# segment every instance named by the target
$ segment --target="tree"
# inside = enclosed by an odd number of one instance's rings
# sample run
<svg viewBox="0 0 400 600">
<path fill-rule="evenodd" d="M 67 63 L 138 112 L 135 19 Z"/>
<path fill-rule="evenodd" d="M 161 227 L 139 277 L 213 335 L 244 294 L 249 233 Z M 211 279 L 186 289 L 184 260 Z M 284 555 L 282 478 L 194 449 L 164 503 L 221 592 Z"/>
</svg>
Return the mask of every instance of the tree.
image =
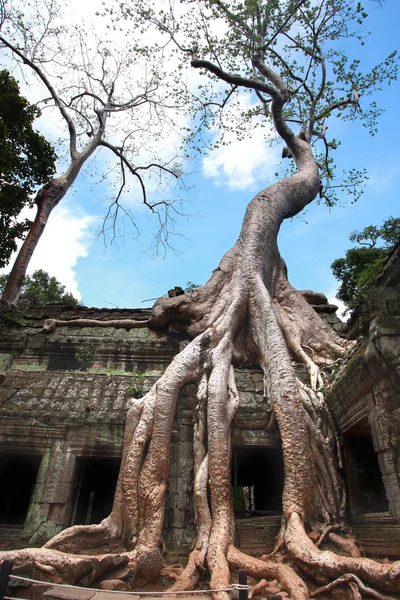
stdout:
<svg viewBox="0 0 400 600">
<path fill-rule="evenodd" d="M 79 300 L 73 296 L 70 292 L 67 292 L 65 286 L 58 281 L 55 277 L 51 277 L 48 273 L 41 269 L 33 272 L 32 276 L 27 275 L 24 280 L 21 291 L 21 297 L 30 299 L 40 304 L 55 303 L 60 303 L 73 306 L 79 304 Z M 7 283 L 8 275 L 5 274 L 0 276 L 0 292 L 3 291 Z"/>
<path fill-rule="evenodd" d="M 400 592 L 399 564 L 382 564 L 361 557 L 352 537 L 337 537 L 343 553 L 322 551 L 307 534 L 323 535 L 331 527 L 345 528 L 346 496 L 340 466 L 338 439 L 324 400 L 320 368 L 343 356 L 351 344 L 336 336 L 288 280 L 286 269 L 278 249 L 277 237 L 282 220 L 293 217 L 320 194 L 330 205 L 333 201 L 331 152 L 338 144 L 326 137 L 328 118 L 360 119 L 374 131 L 378 105 L 364 106 L 368 96 L 397 75 L 394 53 L 369 73 L 364 73 L 359 60 L 350 63 L 341 45 L 342 37 L 365 41 L 359 30 L 366 16 L 361 6 L 349 0 L 250 0 L 245 3 L 213 0 L 194 3 L 188 0 L 178 15 L 168 10 L 156 14 L 142 1 L 123 6 L 123 16 L 155 25 L 161 38 L 160 45 L 174 44 L 194 69 L 201 69 L 205 80 L 204 95 L 195 101 L 202 111 L 194 126 L 222 120 L 225 109 L 240 102 L 241 94 L 250 92 L 253 108 L 240 117 L 272 123 L 276 135 L 285 143 L 284 154 L 294 160 L 292 174 L 263 190 L 248 205 L 237 243 L 227 252 L 207 283 L 193 292 L 157 301 L 146 326 L 157 328 L 177 321 L 191 339 L 144 398 L 133 401 L 127 415 L 122 462 L 112 512 L 101 524 L 68 528 L 48 542 L 43 549 L 18 551 L 3 555 L 47 564 L 70 580 L 79 580 L 80 569 L 92 567 L 90 582 L 116 562 L 126 560 L 131 568 L 160 551 L 169 461 L 169 447 L 178 393 L 187 382 L 197 383 L 197 405 L 194 415 L 194 502 L 198 536 L 185 568 L 173 586 L 173 591 L 193 589 L 205 567 L 210 573 L 210 588 L 215 589 L 214 598 L 225 600 L 232 569 L 244 567 L 254 578 L 278 579 L 293 600 L 309 599 L 309 591 L 301 572 L 321 583 L 351 581 L 353 598 L 370 586 L 389 592 Z M 230 466 L 230 430 L 239 402 L 234 369 L 235 365 L 259 364 L 264 374 L 264 391 L 270 419 L 269 429 L 279 427 L 284 459 L 285 478 L 282 521 L 276 549 L 284 550 L 299 569 L 274 561 L 274 553 L 260 561 L 235 549 Z M 305 364 L 310 374 L 309 386 L 297 380 L 292 360 Z M 59 325 L 88 325 L 88 321 L 47 321 L 45 332 Z M 127 551 L 117 558 L 94 553 L 105 546 Z M 145 323 L 124 320 L 122 327 L 142 327 Z M 350 177 L 348 185 L 354 190 L 359 177 Z M 198 128 L 191 138 L 196 143 Z M 76 556 L 86 550 L 90 556 Z"/>
<path fill-rule="evenodd" d="M 114 198 L 108 206 L 102 230 L 104 234 L 109 228 L 116 237 L 118 216 L 123 213 L 136 227 L 132 214 L 121 202 L 122 194 L 136 183 L 143 202 L 157 217 L 159 222 L 158 241 L 168 246 L 168 223 L 177 212 L 170 194 L 165 198 L 151 200 L 146 192 L 146 185 L 153 172 L 159 181 L 164 175 L 177 179 L 180 173 L 174 162 L 176 158 L 173 151 L 168 158 L 159 160 L 153 146 L 165 133 L 164 128 L 176 126 L 166 111 L 174 104 L 162 84 L 163 74 L 158 56 L 150 55 L 146 47 L 128 42 L 122 52 L 117 50 L 104 40 L 92 39 L 87 29 L 74 23 L 68 30 L 56 0 L 37 0 L 27 5 L 1 3 L 3 23 L 0 38 L 1 49 L 28 77 L 32 90 L 39 85 L 42 91 L 39 104 L 53 115 L 54 120 L 61 119 L 68 149 L 56 177 L 49 179 L 51 172 L 46 172 L 45 183 L 30 202 L 37 207 L 36 216 L 15 261 L 2 296 L 4 302 L 13 304 L 17 302 L 29 262 L 52 212 L 74 183 L 89 159 L 94 158 L 98 150 L 107 150 L 116 162 L 105 166 L 102 178 L 106 179 L 119 170 Z M 117 116 L 126 115 L 127 121 L 118 129 Z M 148 157 L 140 164 L 140 156 L 144 155 Z"/>
<path fill-rule="evenodd" d="M 201 286 L 191 281 L 188 281 L 184 291 L 186 292 L 184 293 L 191 293 L 193 292 Z"/>
<path fill-rule="evenodd" d="M 359 245 L 347 250 L 344 258 L 336 259 L 331 266 L 334 275 L 341 283 L 336 297 L 347 305 L 350 310 L 356 308 L 360 299 L 360 291 L 367 289 L 373 285 L 386 257 L 400 237 L 400 218 L 389 217 L 381 227 L 373 226 L 367 226 L 360 232 L 355 230 L 349 237 L 350 241 L 355 242 Z M 380 240 L 384 243 L 383 247 L 375 246 Z"/>
<path fill-rule="evenodd" d="M 17 240 L 22 240 L 32 224 L 27 220 L 17 220 L 23 207 L 33 207 L 33 196 L 35 189 L 48 183 L 55 171 L 55 164 L 56 156 L 53 148 L 46 139 L 33 129 L 33 121 L 40 116 L 40 110 L 34 105 L 29 103 L 20 93 L 18 84 L 8 71 L 2 70 L 0 74 L 0 178 L 1 182 L 0 197 L 0 269 L 7 265 L 11 255 L 17 248 Z"/>
</svg>

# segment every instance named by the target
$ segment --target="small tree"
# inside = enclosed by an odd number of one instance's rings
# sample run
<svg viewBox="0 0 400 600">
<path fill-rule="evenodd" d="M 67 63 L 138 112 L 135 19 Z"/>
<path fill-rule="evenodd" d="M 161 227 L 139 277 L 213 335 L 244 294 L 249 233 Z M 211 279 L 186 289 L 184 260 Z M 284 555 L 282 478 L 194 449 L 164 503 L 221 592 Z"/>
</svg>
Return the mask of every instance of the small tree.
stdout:
<svg viewBox="0 0 400 600">
<path fill-rule="evenodd" d="M 5 70 L 1 70 L 0 75 L 0 178 L 1 182 L 0 193 L 0 268 L 7 266 L 11 255 L 17 248 L 17 241 L 24 238 L 31 225 L 28 220 L 21 221 L 17 218 L 24 207 L 32 207 L 35 189 L 48 183 L 55 172 L 55 164 L 56 156 L 54 150 L 48 141 L 33 129 L 33 121 L 40 116 L 40 110 L 34 105 L 29 103 L 20 93 L 19 87 L 15 79 Z"/>
<path fill-rule="evenodd" d="M 400 237 L 400 218 L 389 217 L 381 227 L 373 226 L 367 226 L 361 232 L 355 231 L 349 236 L 350 242 L 355 242 L 359 245 L 347 250 L 344 258 L 336 259 L 331 266 L 334 275 L 341 283 L 336 297 L 347 305 L 350 310 L 356 308 L 360 299 L 360 293 L 373 285 L 386 257 Z M 379 242 L 385 245 L 377 247 Z"/>
<path fill-rule="evenodd" d="M 79 300 L 71 293 L 66 291 L 66 287 L 58 281 L 55 277 L 51 277 L 48 273 L 41 269 L 33 272 L 32 276 L 27 275 L 24 280 L 21 291 L 21 297 L 26 298 L 40 304 L 55 303 L 60 303 L 70 305 L 79 305 Z M 0 275 L 0 293 L 3 292 L 7 282 L 8 275 Z"/>
<path fill-rule="evenodd" d="M 159 219 L 158 241 L 168 245 L 168 223 L 175 211 L 171 197 L 151 201 L 146 192 L 146 182 L 153 171 L 159 179 L 165 174 L 175 179 L 179 177 L 179 169 L 174 166 L 175 155 L 172 151 L 168 160 L 158 160 L 155 144 L 164 134 L 164 127 L 174 126 L 167 113 L 173 102 L 163 85 L 163 73 L 158 58 L 138 43 L 127 43 L 123 50 L 118 51 L 105 41 L 99 41 L 89 35 L 89 31 L 73 23 L 68 31 L 56 0 L 38 0 L 19 8 L 18 0 L 2 6 L 4 22 L 0 37 L 1 50 L 22 69 L 30 81 L 40 85 L 42 92 L 39 104 L 52 113 L 56 121 L 61 117 L 61 125 L 66 133 L 67 153 L 60 165 L 58 175 L 45 183 L 31 202 L 37 206 L 36 215 L 14 264 L 2 297 L 3 302 L 15 304 L 19 296 L 29 262 L 51 213 L 72 186 L 89 159 L 102 149 L 110 153 L 116 163 L 105 167 L 104 179 L 119 169 L 114 200 L 109 205 L 104 219 L 103 234 L 109 229 L 115 234 L 118 217 L 122 213 L 135 224 L 132 213 L 121 204 L 122 193 L 132 187 L 132 181 L 136 181 L 142 201 Z M 126 123 L 118 130 L 116 118 L 126 114 Z M 151 157 L 141 165 L 137 163 L 143 154 Z"/>
</svg>

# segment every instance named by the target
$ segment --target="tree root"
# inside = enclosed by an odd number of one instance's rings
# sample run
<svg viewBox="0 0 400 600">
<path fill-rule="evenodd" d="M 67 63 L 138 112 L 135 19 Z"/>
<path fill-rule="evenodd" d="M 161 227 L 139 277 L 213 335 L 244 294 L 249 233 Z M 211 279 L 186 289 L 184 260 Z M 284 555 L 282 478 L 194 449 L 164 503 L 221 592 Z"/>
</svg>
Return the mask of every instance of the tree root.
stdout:
<svg viewBox="0 0 400 600">
<path fill-rule="evenodd" d="M 322 386 L 321 367 L 344 355 L 347 345 L 323 322 L 300 293 L 289 285 L 276 243 L 280 222 L 292 212 L 288 208 L 299 186 L 304 197 L 320 186 L 316 167 L 312 184 L 299 172 L 287 181 L 259 194 L 249 205 L 238 242 L 225 256 L 207 284 L 193 293 L 156 302 L 150 321 L 47 320 L 42 331 L 50 332 L 58 325 L 136 328 L 164 326 L 176 322 L 185 322 L 187 334 L 195 337 L 174 359 L 157 382 L 141 400 L 133 401 L 127 415 L 122 462 L 111 515 L 98 525 L 78 526 L 65 530 L 46 544 L 46 549 L 4 553 L 21 562 L 33 561 L 39 571 L 54 579 L 88 585 L 116 566 L 140 567 L 151 556 L 160 555 L 169 464 L 169 448 L 179 392 L 186 383 L 197 381 L 197 404 L 194 414 L 194 505 L 198 536 L 185 568 L 167 566 L 162 572 L 175 580 L 172 591 L 195 589 L 203 569 L 209 568 L 211 589 L 230 588 L 231 571 L 243 568 L 253 577 L 263 580 L 276 579 L 293 600 L 308 600 L 308 586 L 291 566 L 269 560 L 284 546 L 290 558 L 308 575 L 324 585 L 336 577 L 337 585 L 348 584 L 355 599 L 360 590 L 359 580 L 387 591 L 400 591 L 400 563 L 385 565 L 357 556 L 354 543 L 331 532 L 343 523 L 345 493 L 340 471 L 342 464 L 335 425 L 321 393 L 316 390 Z M 264 395 L 269 401 L 268 411 L 279 427 L 284 459 L 285 476 L 282 525 L 276 548 L 261 560 L 250 557 L 234 547 L 234 519 L 231 488 L 231 425 L 239 404 L 232 361 L 244 364 L 260 364 L 264 374 Z M 305 532 L 305 522 L 309 531 L 322 532 L 318 546 L 329 535 L 331 541 L 352 556 L 344 556 L 318 549 Z M 119 542 L 125 550 L 120 556 L 76 556 L 80 552 Z M 308 366 L 311 387 L 298 381 L 292 364 L 294 358 Z M 227 592 L 214 593 L 214 600 L 228 600 Z M 158 562 L 154 571 L 162 571 Z M 266 586 L 261 581 L 256 590 Z M 71 555 L 56 550 L 67 550 Z"/>
<path fill-rule="evenodd" d="M 128 556 L 112 555 L 93 556 L 83 555 L 79 556 L 48 549 L 46 548 L 32 548 L 22 550 L 6 551 L 1 554 L 2 559 L 10 559 L 14 561 L 15 566 L 31 564 L 35 567 L 36 571 L 35 579 L 57 583 L 77 584 L 86 587 L 110 571 L 128 564 Z"/>
<path fill-rule="evenodd" d="M 319 537 L 319 538 L 315 543 L 316 547 L 320 548 L 322 544 L 328 535 L 335 527 L 334 525 L 329 525 L 322 533 Z"/>
<path fill-rule="evenodd" d="M 338 578 L 334 581 L 324 586 L 319 588 L 310 594 L 310 597 L 315 597 L 323 593 L 329 592 L 336 587 L 348 583 L 351 587 L 351 584 L 355 584 L 360 593 L 373 598 L 377 600 L 393 600 L 393 598 L 380 593 L 373 589 L 364 585 L 360 578 L 353 574 L 349 573 Z"/>
<path fill-rule="evenodd" d="M 269 561 L 265 561 L 254 558 L 242 553 L 233 546 L 230 546 L 228 552 L 228 561 L 230 566 L 236 570 L 241 569 L 246 569 L 247 573 L 256 578 L 263 579 L 275 579 L 279 581 L 284 589 L 288 592 L 292 600 L 307 600 L 309 596 L 307 586 L 304 582 L 295 572 L 292 568 L 281 563 L 276 563 Z"/>
<path fill-rule="evenodd" d="M 64 326 L 95 327 L 108 327 L 128 329 L 149 327 L 149 320 L 142 320 L 144 321 L 129 319 L 97 320 L 95 319 L 74 319 L 68 320 L 46 319 L 42 325 L 41 332 L 46 334 L 54 331 L 57 326 Z"/>
<path fill-rule="evenodd" d="M 367 558 L 342 556 L 329 551 L 322 551 L 316 547 L 306 534 L 301 516 L 294 511 L 288 518 L 285 539 L 286 547 L 298 566 L 316 580 L 326 584 L 327 578 L 336 578 L 348 573 L 351 573 L 380 589 L 391 592 L 400 592 L 400 561 L 390 564 L 383 564 Z"/>
<path fill-rule="evenodd" d="M 42 547 L 63 552 L 71 552 L 78 555 L 83 554 L 88 551 L 93 551 L 107 547 L 112 548 L 115 544 L 116 552 L 123 552 L 127 550 L 123 545 L 121 538 L 118 534 L 118 530 L 110 525 L 111 521 L 110 515 L 100 523 L 91 525 L 78 525 L 72 526 L 62 531 L 47 542 Z"/>
<path fill-rule="evenodd" d="M 345 538 L 336 534 L 333 532 L 329 533 L 329 538 L 332 543 L 341 550 L 345 552 L 349 556 L 354 558 L 358 558 L 362 556 L 361 552 L 357 545 L 355 538 L 349 537 Z"/>
<path fill-rule="evenodd" d="M 117 563 L 134 568 L 159 546 L 163 522 L 164 500 L 168 470 L 169 442 L 178 394 L 183 384 L 197 378 L 198 385 L 194 427 L 194 501 L 197 526 L 197 540 L 184 569 L 177 565 L 163 568 L 162 574 L 176 580 L 170 591 L 194 589 L 207 564 L 211 574 L 210 588 L 229 588 L 231 569 L 245 568 L 249 574 L 262 580 L 254 589 L 254 595 L 267 586 L 267 580 L 276 579 L 293 600 L 305 600 L 309 597 L 307 585 L 288 564 L 277 563 L 270 560 L 282 546 L 304 571 L 324 583 L 332 576 L 341 576 L 349 571 L 379 587 L 379 579 L 393 572 L 392 568 L 369 561 L 373 566 L 357 561 L 353 545 L 332 533 L 333 525 L 326 526 L 319 540 L 319 546 L 326 537 L 352 554 L 352 558 L 319 551 L 302 528 L 302 535 L 296 530 L 296 514 L 308 515 L 309 522 L 341 518 L 344 499 L 340 480 L 337 475 L 340 458 L 333 421 L 327 412 L 322 395 L 312 390 L 318 386 L 318 356 L 314 338 L 306 340 L 306 333 L 302 331 L 301 346 L 313 353 L 313 360 L 302 350 L 297 354 L 310 369 L 311 388 L 296 380 L 291 371 L 291 360 L 287 352 L 291 331 L 283 327 L 286 344 L 277 323 L 274 306 L 262 280 L 255 278 L 254 296 L 262 301 L 258 311 L 250 316 L 249 328 L 253 331 L 254 339 L 241 353 L 259 348 L 265 375 L 266 393 L 272 400 L 273 412 L 279 425 L 284 451 L 286 472 L 295 476 L 287 479 L 284 500 L 285 516 L 274 552 L 260 560 L 245 555 L 232 545 L 234 528 L 230 482 L 231 424 L 239 404 L 232 361 L 237 331 L 243 327 L 247 291 L 240 277 L 232 275 L 229 279 L 222 277 L 235 302 L 219 302 L 219 313 L 213 315 L 214 322 L 176 357 L 164 374 L 143 399 L 134 402 L 128 412 L 121 469 L 112 514 L 99 525 L 79 526 L 68 529 L 46 543 L 46 550 L 56 548 L 80 551 L 120 540 L 128 551 L 119 557 L 92 557 L 55 554 L 70 557 L 75 569 L 74 582 L 90 582 L 101 577 Z M 53 558 L 44 556 L 37 563 L 50 565 L 52 579 L 63 578 L 61 565 Z M 313 485 L 316 492 L 314 504 L 307 507 L 304 501 Z M 298 434 L 300 426 L 304 452 L 290 443 Z M 344 349 L 334 340 L 331 345 L 337 357 Z M 277 392 L 270 383 L 281 380 L 285 382 Z M 227 600 L 226 592 L 214 594 L 215 600 Z M 265 333 L 275 336 L 272 346 Z M 84 327 L 96 324 L 79 321 Z M 358 593 L 352 578 L 353 595 Z M 142 322 L 133 322 L 132 326 L 144 326 Z M 393 589 L 392 577 L 387 589 Z M 314 506 L 319 506 L 319 513 L 314 513 Z M 209 506 L 208 489 L 212 498 Z M 103 321 L 102 327 L 112 323 Z M 303 504 L 304 512 L 297 508 Z M 70 321 L 57 324 L 74 324 Z M 282 351 L 276 354 L 277 345 Z"/>
<path fill-rule="evenodd" d="M 180 564 L 172 564 L 174 565 L 169 565 L 160 570 L 160 576 L 164 576 L 174 580 L 178 580 L 182 573 L 183 569 L 182 565 Z"/>
<path fill-rule="evenodd" d="M 283 531 L 282 525 L 277 536 L 276 537 L 275 544 L 273 549 L 270 553 L 261 555 L 261 560 L 269 560 L 273 558 L 282 548 L 284 544 L 283 538 L 284 534 L 284 529 Z"/>
<path fill-rule="evenodd" d="M 261 579 L 253 588 L 250 595 L 248 596 L 252 599 L 256 597 L 257 596 L 261 595 L 264 590 L 268 585 L 268 581 L 264 579 Z"/>
</svg>

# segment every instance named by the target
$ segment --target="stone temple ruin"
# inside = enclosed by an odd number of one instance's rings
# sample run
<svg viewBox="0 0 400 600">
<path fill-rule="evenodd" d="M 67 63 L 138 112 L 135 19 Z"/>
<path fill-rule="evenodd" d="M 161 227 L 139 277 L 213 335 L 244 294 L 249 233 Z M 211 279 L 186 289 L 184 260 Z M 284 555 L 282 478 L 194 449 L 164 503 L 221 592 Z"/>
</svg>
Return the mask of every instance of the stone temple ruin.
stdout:
<svg viewBox="0 0 400 600">
<path fill-rule="evenodd" d="M 0 549 L 42 545 L 56 533 L 72 524 L 97 523 L 110 512 L 120 462 L 126 409 L 129 398 L 142 395 L 161 374 L 172 358 L 187 343 L 183 333 L 173 326 L 167 330 L 61 327 L 49 334 L 40 333 L 40 323 L 46 318 L 70 319 L 91 318 L 106 320 L 121 318 L 147 319 L 149 310 L 96 309 L 49 305 L 29 308 L 23 322 L 2 324 L 0 334 Z M 400 558 L 400 546 L 400 248 L 399 244 L 387 262 L 376 287 L 367 294 L 353 322 L 351 336 L 361 339 L 346 364 L 342 365 L 327 399 L 338 428 L 344 457 L 344 473 L 349 499 L 349 520 L 367 555 L 381 557 Z M 235 506 L 237 546 L 251 555 L 271 550 L 280 525 L 283 467 L 279 432 L 266 429 L 269 420 L 262 391 L 262 376 L 258 369 L 237 369 L 241 405 L 234 423 L 232 439 L 232 492 Z M 168 552 L 167 562 L 175 562 L 188 553 L 195 533 L 194 517 L 191 499 L 193 480 L 192 433 L 192 411 L 195 401 L 194 386 L 187 385 L 181 394 L 176 415 L 171 448 L 172 457 L 167 495 L 164 538 Z M 317 311 L 338 331 L 343 327 L 332 307 L 321 294 L 308 293 L 307 298 Z M 261 472 L 267 473 L 266 477 L 256 476 Z"/>
</svg>

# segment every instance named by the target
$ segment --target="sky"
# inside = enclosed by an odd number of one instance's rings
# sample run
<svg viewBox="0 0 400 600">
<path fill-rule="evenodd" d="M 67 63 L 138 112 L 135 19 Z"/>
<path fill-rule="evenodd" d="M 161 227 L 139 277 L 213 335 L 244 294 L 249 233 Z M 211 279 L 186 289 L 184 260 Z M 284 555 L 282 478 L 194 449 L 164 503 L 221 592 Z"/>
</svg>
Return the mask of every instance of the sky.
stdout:
<svg viewBox="0 0 400 600">
<path fill-rule="evenodd" d="M 189 281 L 199 284 L 206 282 L 224 254 L 236 241 L 247 204 L 255 194 L 272 182 L 282 147 L 267 147 L 257 129 L 240 141 L 230 135 L 230 145 L 201 157 L 186 167 L 190 173 L 186 180 L 189 189 L 184 194 L 184 216 L 179 219 L 180 234 L 171 240 L 177 252 L 170 251 L 155 257 L 149 249 L 157 224 L 153 215 L 138 204 L 131 204 L 141 234 L 138 238 L 126 222 L 125 234 L 112 243 L 99 235 L 106 200 L 113 194 L 91 171 L 90 165 L 52 214 L 31 262 L 29 272 L 41 268 L 55 276 L 87 306 L 124 307 L 150 307 L 153 299 L 166 294 L 169 289 L 177 285 L 185 287 Z M 400 151 L 397 142 L 399 134 L 399 83 L 395 82 L 376 98 L 385 112 L 380 119 L 379 132 L 372 138 L 359 123 L 337 122 L 332 125 L 336 137 L 340 137 L 342 145 L 336 153 L 339 166 L 366 168 L 369 176 L 363 196 L 354 205 L 344 198 L 342 204 L 329 210 L 323 205 L 312 204 L 300 215 L 282 225 L 279 240 L 280 251 L 287 264 L 291 283 L 299 289 L 311 289 L 325 293 L 332 302 L 339 304 L 335 297 L 338 283 L 332 275 L 330 266 L 334 259 L 343 256 L 350 245 L 348 237 L 351 232 L 371 224 L 380 224 L 390 216 L 399 216 L 399 201 Z M 369 7 L 371 34 L 363 50 L 363 58 L 371 64 L 384 58 L 397 46 L 400 5 L 399 0 L 387 0 L 382 9 Z M 98 5 L 97 1 L 86 3 L 83 18 L 89 18 Z M 52 133 L 53 122 L 43 119 L 39 125 L 45 133 Z"/>
</svg>

